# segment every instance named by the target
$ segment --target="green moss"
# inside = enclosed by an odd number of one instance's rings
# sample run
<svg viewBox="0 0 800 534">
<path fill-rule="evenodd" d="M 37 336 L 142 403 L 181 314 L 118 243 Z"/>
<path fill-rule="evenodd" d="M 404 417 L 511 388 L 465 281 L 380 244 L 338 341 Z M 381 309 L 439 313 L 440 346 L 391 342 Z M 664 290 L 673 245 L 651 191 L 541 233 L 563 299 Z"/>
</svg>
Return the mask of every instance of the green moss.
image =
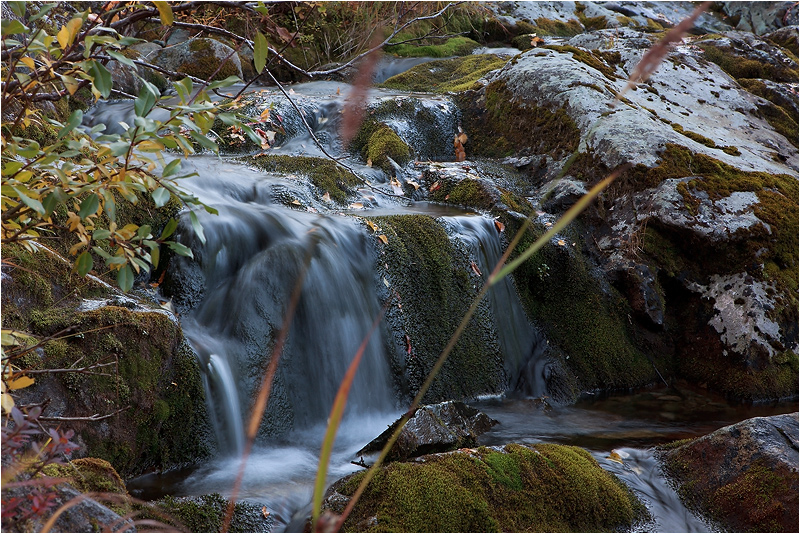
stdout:
<svg viewBox="0 0 800 534">
<path fill-rule="evenodd" d="M 718 148 L 714 141 L 700 134 L 693 132 L 684 130 L 682 126 L 676 123 L 671 124 L 673 130 L 691 139 L 700 144 L 702 144 L 710 148 Z"/>
<path fill-rule="evenodd" d="M 221 80 L 231 76 L 237 76 L 239 72 L 232 60 L 228 59 L 220 68 L 220 59 L 214 53 L 208 39 L 193 39 L 189 45 L 189 49 L 195 53 L 191 60 L 180 65 L 176 70 L 179 72 L 188 73 L 196 77 L 207 80 L 214 74 L 213 80 Z M 219 68 L 219 72 L 215 71 Z"/>
<path fill-rule="evenodd" d="M 584 27 L 586 31 L 592 31 L 604 29 L 607 27 L 607 20 L 605 16 L 589 17 L 585 15 L 585 6 L 579 2 L 576 2 L 576 9 L 575 11 L 579 20 Z"/>
<path fill-rule="evenodd" d="M 443 44 L 423 44 L 407 43 L 393 46 L 390 44 L 385 47 L 386 52 L 402 57 L 430 57 L 441 58 L 453 56 L 465 56 L 471 54 L 472 51 L 480 46 L 480 44 L 467 37 L 455 37 L 447 39 Z M 398 34 L 396 40 L 403 40 Z"/>
<path fill-rule="evenodd" d="M 576 150 L 580 139 L 580 131 L 563 107 L 552 110 L 543 107 L 529 106 L 516 100 L 502 81 L 494 81 L 485 88 L 485 105 L 475 101 L 474 95 L 466 94 L 459 97 L 458 101 L 464 111 L 463 126 L 470 139 L 467 149 L 476 155 L 490 157 L 501 157 L 508 156 L 518 151 L 529 150 L 539 154 L 549 154 L 556 160 Z M 529 132 L 536 132 L 536 136 L 531 136 Z"/>
<path fill-rule="evenodd" d="M 789 113 L 783 108 L 770 103 L 759 106 L 759 114 L 763 116 L 768 123 L 779 133 L 785 137 L 792 144 L 797 147 L 799 131 L 796 117 Z"/>
<path fill-rule="evenodd" d="M 185 498 L 177 498 L 170 496 L 146 505 L 138 505 L 136 512 L 137 518 L 154 520 L 184 532 L 221 532 L 222 526 L 228 506 L 228 500 L 218 493 L 213 493 L 197 497 Z M 265 532 L 269 526 L 268 521 L 262 519 L 262 512 L 259 506 L 245 502 L 236 502 L 228 532 Z"/>
<path fill-rule="evenodd" d="M 697 43 L 704 51 L 706 59 L 716 64 L 735 79 L 744 78 L 758 78 L 767 79 L 778 82 L 789 82 L 796 81 L 798 77 L 798 70 L 787 67 L 773 65 L 768 62 L 745 58 L 737 55 L 728 49 L 703 42 Z"/>
<path fill-rule="evenodd" d="M 50 464 L 43 469 L 41 475 L 48 477 L 66 479 L 69 484 L 82 493 L 98 493 L 107 495 L 109 497 L 100 496 L 98 500 L 107 502 L 108 506 L 119 515 L 125 515 L 131 512 L 130 498 L 125 485 L 121 478 L 110 463 L 104 460 L 96 458 L 83 458 L 72 460 L 65 464 Z"/>
<path fill-rule="evenodd" d="M 570 37 L 583 32 L 584 30 L 579 21 L 575 19 L 569 19 L 566 23 L 559 20 L 549 19 L 542 17 L 536 19 L 533 31 L 525 33 L 536 33 L 540 36 L 547 36 Z"/>
<path fill-rule="evenodd" d="M 403 361 L 398 363 L 397 374 L 403 374 L 407 383 L 403 386 L 412 396 L 418 390 L 477 294 L 475 275 L 469 265 L 468 258 L 456 251 L 443 228 L 432 218 L 420 215 L 380 217 L 374 219 L 389 243 L 381 246 L 380 269 L 386 264 L 388 281 L 392 290 L 398 293 L 402 307 L 391 307 L 387 312 L 387 319 L 395 331 L 407 333 L 408 340 L 398 338 L 390 349 L 390 354 L 402 354 Z M 425 402 L 436 402 L 447 399 L 468 397 L 478 394 L 499 391 L 504 387 L 503 359 L 488 314 L 488 309 L 482 307 L 470 322 L 425 398 Z M 407 342 L 412 347 L 409 354 Z"/>
<path fill-rule="evenodd" d="M 636 25 L 636 22 L 631 18 L 624 15 L 617 15 L 616 18 L 619 23 L 624 26 L 632 27 Z"/>
<path fill-rule="evenodd" d="M 440 183 L 441 187 L 431 194 L 431 199 L 438 202 L 447 202 L 473 208 L 484 210 L 488 210 L 495 206 L 496 202 L 495 195 L 482 181 L 466 178 L 455 183 Z"/>
<path fill-rule="evenodd" d="M 624 389 L 648 384 L 656 377 L 649 359 L 634 344 L 628 322 L 629 306 L 619 293 L 602 289 L 590 272 L 583 258 L 561 246 L 548 244 L 517 269 L 514 277 L 522 302 L 532 319 L 544 327 L 550 340 L 569 356 L 564 363 L 578 379 L 583 389 Z M 511 256 L 516 256 L 529 247 L 544 230 L 540 228 L 527 231 Z M 515 235 L 516 228 L 506 226 L 507 235 Z M 571 239 L 579 241 L 577 230 L 573 227 Z"/>
<path fill-rule="evenodd" d="M 361 150 L 362 155 L 366 161 L 371 161 L 373 166 L 378 166 L 388 174 L 393 175 L 394 169 L 389 158 L 401 165 L 409 161 L 411 154 L 410 148 L 388 125 L 374 121 L 366 121 L 359 133 L 359 138 L 368 137 Z M 360 142 L 354 142 L 354 149 Z"/>
<path fill-rule="evenodd" d="M 798 122 L 795 111 L 795 103 L 780 92 L 769 88 L 761 79 L 750 79 L 740 78 L 737 81 L 741 86 L 751 93 L 763 98 L 769 101 L 780 109 L 775 109 L 771 106 L 760 106 L 759 113 L 766 120 L 780 133 L 786 137 L 791 143 L 797 146 L 798 138 Z"/>
<path fill-rule="evenodd" d="M 444 93 L 459 92 L 472 88 L 479 79 L 489 72 L 500 68 L 505 64 L 505 60 L 493 55 L 472 55 L 466 57 L 434 61 L 419 65 L 403 73 L 393 76 L 379 86 L 385 88 L 408 91 L 418 91 Z"/>
<path fill-rule="evenodd" d="M 424 463 L 393 463 L 380 471 L 370 483 L 344 526 L 344 531 L 403 532 L 448 532 L 605 531 L 628 528 L 646 513 L 643 506 L 621 482 L 598 466 L 586 451 L 574 447 L 540 444 L 529 447 L 508 444 L 503 452 L 482 448 L 469 454 L 458 453 L 428 457 Z M 364 476 L 362 471 L 350 479 L 338 490 L 347 495 L 351 495 Z"/>
<path fill-rule="evenodd" d="M 542 47 L 564 53 L 572 53 L 572 57 L 577 60 L 588 65 L 597 70 L 611 80 L 616 80 L 617 78 L 615 69 L 606 63 L 607 57 L 601 56 L 589 51 L 568 45 L 547 45 Z M 615 62 L 619 62 L 618 56 Z M 613 58 L 615 56 L 609 56 Z"/>
<path fill-rule="evenodd" d="M 315 186 L 320 190 L 320 198 L 326 191 L 335 202 L 345 203 L 352 187 L 360 183 L 357 177 L 340 167 L 336 163 L 326 159 L 302 156 L 267 155 L 258 157 L 250 156 L 241 158 L 240 160 L 269 172 L 283 173 L 287 174 L 300 173 L 307 175 Z"/>
</svg>

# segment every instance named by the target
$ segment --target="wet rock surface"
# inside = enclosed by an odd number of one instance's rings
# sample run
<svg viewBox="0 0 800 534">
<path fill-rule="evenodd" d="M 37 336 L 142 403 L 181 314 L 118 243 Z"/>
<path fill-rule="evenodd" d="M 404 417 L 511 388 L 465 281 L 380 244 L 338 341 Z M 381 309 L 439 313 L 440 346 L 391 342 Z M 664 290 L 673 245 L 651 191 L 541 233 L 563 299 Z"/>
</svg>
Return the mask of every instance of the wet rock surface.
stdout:
<svg viewBox="0 0 800 534">
<path fill-rule="evenodd" d="M 464 403 L 449 401 L 442 403 L 424 406 L 418 409 L 412 418 L 407 422 L 397 440 L 390 450 L 387 458 L 391 460 L 403 460 L 436 452 L 443 452 L 459 448 L 475 446 L 477 437 L 499 423 Z M 396 422 L 378 437 L 356 453 L 358 455 L 368 454 L 380 451 L 394 432 L 398 423 Z"/>
<path fill-rule="evenodd" d="M 705 436 L 664 451 L 662 457 L 664 468 L 677 481 L 680 495 L 689 506 L 700 510 L 731 531 L 755 531 L 794 532 L 798 530 L 798 413 L 784 415 L 754 418 L 724 428 Z"/>
</svg>

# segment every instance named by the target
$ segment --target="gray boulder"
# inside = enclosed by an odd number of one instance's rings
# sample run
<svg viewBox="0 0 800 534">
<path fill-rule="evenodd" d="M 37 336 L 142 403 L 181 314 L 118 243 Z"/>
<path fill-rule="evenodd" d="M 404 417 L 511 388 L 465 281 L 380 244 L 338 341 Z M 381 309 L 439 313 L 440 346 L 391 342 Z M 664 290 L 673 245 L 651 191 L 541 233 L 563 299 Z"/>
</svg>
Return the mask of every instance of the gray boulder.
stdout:
<svg viewBox="0 0 800 534">
<path fill-rule="evenodd" d="M 662 459 L 665 470 L 678 483 L 680 495 L 689 507 L 703 512 L 730 531 L 781 532 L 798 532 L 798 412 L 791 414 L 768 417 L 758 417 L 725 427 L 707 435 L 663 452 Z"/>
<path fill-rule="evenodd" d="M 739 30 L 749 31 L 758 35 L 762 35 L 786 26 L 798 26 L 798 3 L 788 1 L 778 1 L 776 2 L 723 2 L 722 13 L 727 16 L 727 20 Z"/>
<path fill-rule="evenodd" d="M 167 70 L 188 74 L 205 80 L 211 77 L 216 80 L 223 79 L 233 75 L 242 77 L 242 69 L 239 57 L 231 47 L 213 39 L 203 38 L 196 38 L 160 49 L 152 62 Z"/>
<path fill-rule="evenodd" d="M 448 401 L 439 404 L 422 406 L 407 423 L 389 453 L 388 458 L 392 460 L 404 460 L 421 455 L 447 451 L 465 447 L 476 446 L 476 437 L 487 431 L 498 422 L 461 402 Z M 378 437 L 355 454 L 361 455 L 380 451 L 397 427 L 399 419 Z"/>
</svg>

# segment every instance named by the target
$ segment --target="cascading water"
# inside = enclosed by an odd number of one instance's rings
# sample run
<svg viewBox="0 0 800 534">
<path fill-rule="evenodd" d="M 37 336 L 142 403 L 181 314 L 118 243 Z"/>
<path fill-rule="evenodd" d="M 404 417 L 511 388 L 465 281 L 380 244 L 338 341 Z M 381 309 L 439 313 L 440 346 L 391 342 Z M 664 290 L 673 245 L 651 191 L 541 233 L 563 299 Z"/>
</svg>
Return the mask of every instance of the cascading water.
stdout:
<svg viewBox="0 0 800 534">
<path fill-rule="evenodd" d="M 207 241 L 204 245 L 185 223 L 181 238 L 194 249 L 196 261 L 181 261 L 172 274 L 187 291 L 176 293 L 177 302 L 195 306 L 183 329 L 199 354 L 206 381 L 209 406 L 222 449 L 233 453 L 242 450 L 242 421 L 267 364 L 293 288 L 302 270 L 306 270 L 302 291 L 273 390 L 264 429 L 267 434 L 306 427 L 325 420 L 342 377 L 381 307 L 376 295 L 373 270 L 374 260 L 363 232 L 352 220 L 292 210 L 270 203 L 268 189 L 281 184 L 240 166 L 228 166 L 209 159 L 193 161 L 200 177 L 192 182 L 192 191 L 219 211 L 219 215 L 198 214 Z M 394 407 L 390 375 L 378 336 L 369 342 L 347 404 L 351 411 L 388 411 Z M 225 180 L 218 180 L 219 173 L 232 167 L 240 173 L 224 172 Z M 305 254 L 311 255 L 307 267 L 303 265 Z"/>
<path fill-rule="evenodd" d="M 546 393 L 545 371 L 546 361 L 543 354 L 546 342 L 543 337 L 529 322 L 510 277 L 505 277 L 489 290 L 488 296 L 495 321 L 495 325 L 505 362 L 506 372 L 509 378 L 509 389 L 519 391 L 526 395 L 540 397 Z M 471 216 L 445 217 L 445 223 L 450 229 L 450 233 L 454 238 L 467 244 L 480 270 L 488 277 L 502 256 L 502 247 L 493 221 L 484 217 Z"/>
</svg>

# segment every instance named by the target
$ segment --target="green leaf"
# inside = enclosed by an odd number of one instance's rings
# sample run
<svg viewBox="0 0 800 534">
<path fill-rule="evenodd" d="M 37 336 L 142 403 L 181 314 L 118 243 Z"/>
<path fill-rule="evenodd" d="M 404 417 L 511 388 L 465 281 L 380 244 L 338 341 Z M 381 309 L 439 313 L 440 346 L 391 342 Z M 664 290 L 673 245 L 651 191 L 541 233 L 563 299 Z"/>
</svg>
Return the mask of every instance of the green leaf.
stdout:
<svg viewBox="0 0 800 534">
<path fill-rule="evenodd" d="M 2 176 L 7 176 L 12 175 L 19 171 L 23 167 L 24 163 L 19 161 L 3 161 Z"/>
<path fill-rule="evenodd" d="M 242 81 L 238 76 L 230 76 L 224 79 L 212 82 L 206 89 L 208 91 L 218 88 L 223 88 L 231 86 Z"/>
<path fill-rule="evenodd" d="M 266 65 L 266 59 L 268 51 L 268 47 L 266 38 L 261 32 L 257 32 L 254 39 L 254 64 L 258 74 L 262 73 Z"/>
<path fill-rule="evenodd" d="M 8 4 L 13 12 L 20 18 L 24 17 L 26 8 L 26 2 L 22 1 L 9 1 Z"/>
<path fill-rule="evenodd" d="M 178 226 L 178 219 L 171 218 L 166 225 L 159 239 L 165 239 L 169 237 L 174 233 Z"/>
<path fill-rule="evenodd" d="M 101 248 L 97 246 L 93 246 L 91 250 L 106 260 L 107 262 L 111 260 L 112 256 Z"/>
<path fill-rule="evenodd" d="M 104 189 L 102 193 L 104 200 L 104 210 L 109 218 L 110 221 L 116 221 L 116 201 L 110 190 Z"/>
<path fill-rule="evenodd" d="M 0 33 L 4 36 L 8 35 L 26 33 L 30 30 L 17 20 L 3 20 L 0 24 Z M 4 45 L 5 48 L 5 42 Z"/>
<path fill-rule="evenodd" d="M 204 135 L 200 134 L 196 132 L 190 132 L 191 137 L 199 144 L 203 147 L 214 152 L 218 151 L 218 147 L 216 143 L 209 139 Z"/>
<path fill-rule="evenodd" d="M 47 4 L 39 8 L 39 11 L 35 14 L 31 16 L 28 20 L 30 23 L 34 22 L 39 19 L 46 15 L 46 14 L 57 5 L 54 3 L 50 4 Z M 13 2 L 23 4 L 26 2 Z"/>
<path fill-rule="evenodd" d="M 206 238 L 205 238 L 203 229 L 195 212 L 191 210 L 190 214 L 190 218 L 192 226 L 197 236 L 202 244 L 206 244 Z"/>
<path fill-rule="evenodd" d="M 158 268 L 158 264 L 160 259 L 160 248 L 157 246 L 153 248 L 151 248 L 151 262 L 153 266 L 153 268 Z"/>
<path fill-rule="evenodd" d="M 146 224 L 141 226 L 138 228 L 136 236 L 142 238 L 146 238 L 151 232 L 151 226 Z"/>
<path fill-rule="evenodd" d="M 117 157 L 125 154 L 129 151 L 130 143 L 126 141 L 118 141 L 110 144 L 109 147 L 111 150 L 112 155 Z"/>
<path fill-rule="evenodd" d="M 156 101 L 156 97 L 147 86 L 143 86 L 134 104 L 135 113 L 137 117 L 144 117 L 151 111 Z"/>
<path fill-rule="evenodd" d="M 104 98 L 108 98 L 111 92 L 112 86 L 112 80 L 110 72 L 101 64 L 93 60 L 89 69 L 89 73 L 93 79 L 94 85 Z"/>
<path fill-rule="evenodd" d="M 108 239 L 111 235 L 111 232 L 107 229 L 98 229 L 93 232 L 92 236 L 95 241 L 99 241 Z"/>
<path fill-rule="evenodd" d="M 55 209 L 58 205 L 63 203 L 67 200 L 67 196 L 64 192 L 60 187 L 56 187 L 46 196 L 42 202 L 43 206 L 45 210 L 45 216 L 49 216 Z"/>
<path fill-rule="evenodd" d="M 167 177 L 171 175 L 180 170 L 180 163 L 181 165 L 180 159 L 176 158 L 164 167 L 162 173 L 162 177 Z"/>
<path fill-rule="evenodd" d="M 159 187 L 151 193 L 152 198 L 158 208 L 162 207 L 169 201 L 170 197 L 170 192 L 163 187 Z"/>
<path fill-rule="evenodd" d="M 125 292 L 129 291 L 133 287 L 134 277 L 133 271 L 129 265 L 126 265 L 118 271 L 117 277 L 117 281 L 120 288 Z"/>
<path fill-rule="evenodd" d="M 99 202 L 99 198 L 96 193 L 92 193 L 82 201 L 80 205 L 79 215 L 81 219 L 85 219 L 87 216 L 96 214 L 100 204 Z"/>
<path fill-rule="evenodd" d="M 181 98 L 181 102 L 184 103 L 188 101 L 192 93 L 193 85 L 191 79 L 187 77 L 177 82 L 174 82 L 173 85 Z"/>
<path fill-rule="evenodd" d="M 191 249 L 180 243 L 176 242 L 167 242 L 166 244 L 175 252 L 180 255 L 188 257 L 193 258 L 193 254 Z"/>
<path fill-rule="evenodd" d="M 131 59 L 127 58 L 121 53 L 110 50 L 106 50 L 109 56 L 110 56 L 118 62 L 133 68 L 136 68 L 136 66 Z"/>
<path fill-rule="evenodd" d="M 66 123 L 62 129 L 58 132 L 57 137 L 60 139 L 66 136 L 70 132 L 74 130 L 80 125 L 83 119 L 83 111 L 79 109 L 73 112 L 68 118 Z"/>
<path fill-rule="evenodd" d="M 131 261 L 143 271 L 145 272 L 149 272 L 150 270 L 150 266 L 143 260 L 139 258 L 134 257 Z"/>
<path fill-rule="evenodd" d="M 166 26 L 171 26 L 173 23 L 173 15 L 170 5 L 165 1 L 157 1 L 153 1 L 159 12 L 161 23 Z"/>
<path fill-rule="evenodd" d="M 91 255 L 88 251 L 84 251 L 83 253 L 79 255 L 76 261 L 75 266 L 79 275 L 83 277 L 93 268 L 93 259 Z"/>
<path fill-rule="evenodd" d="M 21 191 L 21 188 L 13 187 L 13 189 L 17 194 L 22 202 L 28 207 L 32 209 L 39 214 L 43 215 L 46 211 L 41 202 L 37 199 L 30 198 L 26 194 Z"/>
</svg>

